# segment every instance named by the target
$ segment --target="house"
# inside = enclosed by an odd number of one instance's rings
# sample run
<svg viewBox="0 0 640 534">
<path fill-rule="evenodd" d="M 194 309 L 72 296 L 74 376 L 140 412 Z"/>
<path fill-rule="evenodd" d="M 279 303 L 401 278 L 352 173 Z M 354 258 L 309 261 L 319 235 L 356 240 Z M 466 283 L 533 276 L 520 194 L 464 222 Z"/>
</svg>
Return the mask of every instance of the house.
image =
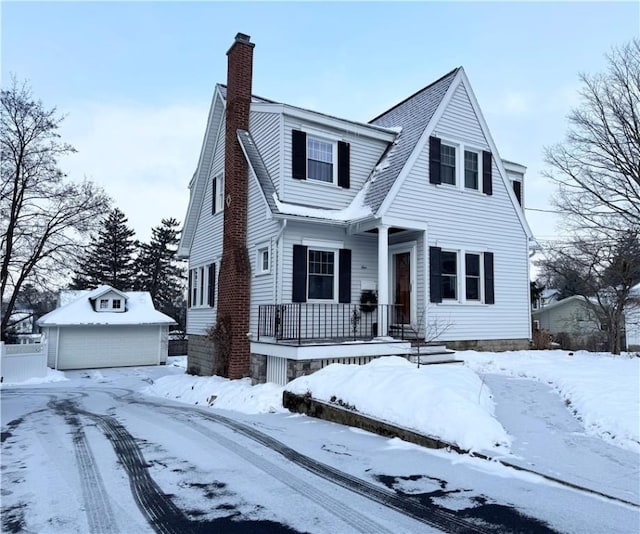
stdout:
<svg viewBox="0 0 640 534">
<path fill-rule="evenodd" d="M 239 33 L 228 52 L 228 83 L 215 87 L 197 168 L 189 184 L 190 196 L 178 256 L 189 259 L 188 370 L 202 374 L 221 373 L 234 378 L 250 375 L 256 380 L 286 381 L 333 361 L 359 361 L 382 354 L 408 353 L 411 337 L 446 342 L 447 346 L 486 349 L 527 348 L 531 339 L 528 253 L 532 238 L 521 205 L 524 201 L 524 166 L 501 159 L 463 68 L 458 67 L 365 124 L 266 99 L 252 94 L 253 47 L 249 37 Z"/>
<path fill-rule="evenodd" d="M 584 296 L 574 295 L 560 300 L 552 299 L 532 312 L 532 321 L 535 328 L 548 331 L 563 349 L 572 350 L 584 349 L 597 351 L 606 340 L 606 336 L 602 329 L 600 320 L 594 309 L 594 305 L 590 305 Z"/>
<path fill-rule="evenodd" d="M 168 347 L 168 331 L 170 325 L 176 324 L 173 319 L 155 310 L 149 292 L 123 292 L 106 285 L 91 291 L 64 292 L 59 299 L 61 306 L 40 318 L 38 322 L 48 346 L 47 365 L 52 368 L 61 370 L 127 366 L 156 365 L 166 363 Z"/>
<path fill-rule="evenodd" d="M 640 283 L 632 287 L 630 291 L 630 297 L 629 302 L 625 307 L 625 321 L 626 343 L 627 350 L 632 351 L 640 351 Z"/>
</svg>

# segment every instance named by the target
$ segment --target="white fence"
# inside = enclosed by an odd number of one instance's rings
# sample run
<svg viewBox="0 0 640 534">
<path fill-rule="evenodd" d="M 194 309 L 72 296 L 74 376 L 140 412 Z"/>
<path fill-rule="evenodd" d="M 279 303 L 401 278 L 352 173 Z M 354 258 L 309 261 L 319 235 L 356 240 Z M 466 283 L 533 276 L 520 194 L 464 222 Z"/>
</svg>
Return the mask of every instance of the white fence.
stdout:
<svg viewBox="0 0 640 534">
<path fill-rule="evenodd" d="M 2 342 L 0 344 L 0 369 L 1 381 L 4 383 L 13 383 L 22 382 L 31 378 L 41 378 L 47 376 L 47 343 L 42 343 L 7 345 Z"/>
</svg>

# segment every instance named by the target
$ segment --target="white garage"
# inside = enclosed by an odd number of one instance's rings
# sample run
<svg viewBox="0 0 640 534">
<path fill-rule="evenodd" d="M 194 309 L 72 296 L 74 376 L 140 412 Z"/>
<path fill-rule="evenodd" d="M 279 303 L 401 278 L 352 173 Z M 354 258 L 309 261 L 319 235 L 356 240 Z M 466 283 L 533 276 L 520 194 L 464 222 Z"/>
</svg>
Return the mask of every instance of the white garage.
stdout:
<svg viewBox="0 0 640 534">
<path fill-rule="evenodd" d="M 61 306 L 38 320 L 47 341 L 48 351 L 48 367 L 61 370 L 130 366 L 155 365 L 166 363 L 168 349 L 168 328 L 176 321 L 155 310 L 149 292 L 122 292 L 108 286 L 102 286 L 93 291 L 72 292 L 70 302 L 61 301 Z"/>
</svg>

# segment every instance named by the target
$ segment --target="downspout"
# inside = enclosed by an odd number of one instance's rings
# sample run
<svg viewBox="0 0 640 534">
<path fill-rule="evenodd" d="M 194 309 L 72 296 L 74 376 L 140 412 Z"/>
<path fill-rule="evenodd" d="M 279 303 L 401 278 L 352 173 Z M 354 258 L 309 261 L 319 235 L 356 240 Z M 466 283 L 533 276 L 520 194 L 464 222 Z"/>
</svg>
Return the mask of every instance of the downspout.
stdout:
<svg viewBox="0 0 640 534">
<path fill-rule="evenodd" d="M 280 229 L 274 238 L 277 252 L 276 257 L 274 263 L 274 269 L 275 271 L 273 279 L 273 303 L 276 304 L 278 303 L 278 276 L 280 272 L 279 267 L 282 255 L 280 252 L 280 240 L 286 228 L 287 224 L 287 219 L 282 219 L 282 224 Z"/>
</svg>

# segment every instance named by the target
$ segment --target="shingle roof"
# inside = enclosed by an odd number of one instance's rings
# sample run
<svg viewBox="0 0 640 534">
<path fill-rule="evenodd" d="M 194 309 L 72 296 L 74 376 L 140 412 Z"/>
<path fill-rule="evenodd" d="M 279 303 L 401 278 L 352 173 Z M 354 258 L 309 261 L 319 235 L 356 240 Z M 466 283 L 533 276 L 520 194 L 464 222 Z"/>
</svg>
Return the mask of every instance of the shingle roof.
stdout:
<svg viewBox="0 0 640 534">
<path fill-rule="evenodd" d="M 456 68 L 442 77 L 369 122 L 375 125 L 391 128 L 400 126 L 402 130 L 393 147 L 383 157 L 370 179 L 365 202 L 372 210 L 374 214 L 377 212 L 406 163 L 422 134 L 426 128 L 460 68 Z"/>
<path fill-rule="evenodd" d="M 279 211 L 274 198 L 275 192 L 275 188 L 267 169 L 250 133 L 245 130 L 238 130 L 238 138 L 250 164 L 259 182 L 267 202 L 272 213 L 278 213 Z"/>
</svg>

